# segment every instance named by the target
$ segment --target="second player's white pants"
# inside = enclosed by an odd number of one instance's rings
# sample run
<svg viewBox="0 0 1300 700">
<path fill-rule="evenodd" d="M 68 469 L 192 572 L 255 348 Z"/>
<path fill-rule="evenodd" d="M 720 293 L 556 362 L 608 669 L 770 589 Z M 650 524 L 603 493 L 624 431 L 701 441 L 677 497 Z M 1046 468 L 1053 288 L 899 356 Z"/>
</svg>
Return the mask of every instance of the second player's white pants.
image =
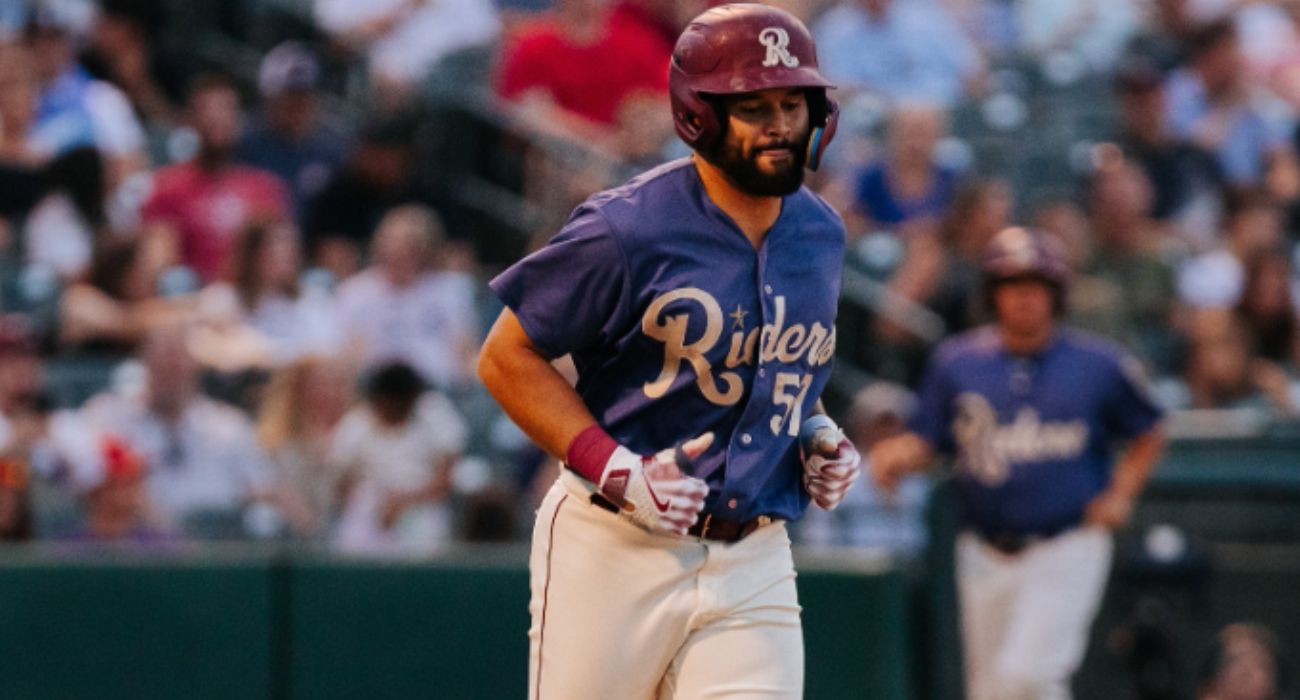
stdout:
<svg viewBox="0 0 1300 700">
<path fill-rule="evenodd" d="M 768 524 L 734 545 L 650 534 L 623 518 L 590 503 L 590 487 L 566 470 L 539 507 L 530 557 L 531 609 L 529 697 L 535 700 L 707 700 L 785 700 L 803 697 L 803 644 L 789 539 L 783 523 Z"/>
<path fill-rule="evenodd" d="M 956 546 L 956 571 L 960 603 L 966 677 L 967 700 L 1069 700 L 1069 680 L 1083 660 L 1092 622 L 1103 595 L 1114 547 L 1110 533 L 1097 528 L 1079 528 L 1032 545 L 1016 555 L 1003 555 L 969 532 L 959 535 Z"/>
</svg>

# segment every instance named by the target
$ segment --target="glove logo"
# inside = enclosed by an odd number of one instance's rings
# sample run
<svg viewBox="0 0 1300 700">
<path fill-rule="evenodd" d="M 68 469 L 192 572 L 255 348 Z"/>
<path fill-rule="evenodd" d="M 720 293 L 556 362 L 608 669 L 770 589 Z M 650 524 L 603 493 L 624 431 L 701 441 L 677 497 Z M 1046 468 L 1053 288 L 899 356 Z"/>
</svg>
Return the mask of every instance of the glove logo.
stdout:
<svg viewBox="0 0 1300 700">
<path fill-rule="evenodd" d="M 788 68 L 797 68 L 800 64 L 799 59 L 788 51 L 789 39 L 789 33 L 782 27 L 766 27 L 759 34 L 759 41 L 766 49 L 766 55 L 761 65 L 765 67 L 774 67 L 780 64 Z"/>
<path fill-rule="evenodd" d="M 646 476 L 644 482 L 646 489 L 655 508 L 662 513 L 667 511 L 669 507 L 669 501 L 665 500 L 661 500 L 655 492 L 653 487 L 652 480 Z"/>
</svg>

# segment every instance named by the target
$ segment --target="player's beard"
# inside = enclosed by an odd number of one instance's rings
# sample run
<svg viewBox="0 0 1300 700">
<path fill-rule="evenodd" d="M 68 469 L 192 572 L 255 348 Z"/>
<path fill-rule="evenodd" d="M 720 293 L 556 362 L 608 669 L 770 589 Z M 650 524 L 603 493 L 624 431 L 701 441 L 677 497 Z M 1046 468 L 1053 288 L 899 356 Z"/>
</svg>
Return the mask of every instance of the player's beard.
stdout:
<svg viewBox="0 0 1300 700">
<path fill-rule="evenodd" d="M 790 161 L 773 173 L 765 173 L 759 168 L 758 159 L 763 149 L 756 149 L 748 155 L 744 153 L 742 145 L 726 138 L 708 153 L 703 153 L 704 157 L 720 169 L 737 188 L 753 196 L 774 197 L 786 196 L 797 191 L 803 183 L 807 154 L 808 134 L 800 139 L 765 145 L 764 149 L 787 148 L 792 154 Z"/>
</svg>

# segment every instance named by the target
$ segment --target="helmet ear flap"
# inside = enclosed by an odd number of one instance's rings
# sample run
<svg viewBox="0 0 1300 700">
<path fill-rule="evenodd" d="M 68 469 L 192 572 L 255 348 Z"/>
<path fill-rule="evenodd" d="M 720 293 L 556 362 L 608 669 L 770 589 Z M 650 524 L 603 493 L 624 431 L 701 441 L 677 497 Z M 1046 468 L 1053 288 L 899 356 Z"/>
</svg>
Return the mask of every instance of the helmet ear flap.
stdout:
<svg viewBox="0 0 1300 700">
<path fill-rule="evenodd" d="M 819 166 L 825 151 L 835 134 L 838 126 L 839 108 L 836 101 L 825 94 L 825 90 L 821 90 L 822 97 L 819 108 L 815 111 L 821 112 L 820 120 L 815 112 L 812 116 L 813 126 L 810 134 L 806 161 L 807 167 L 811 170 L 816 170 Z"/>
<path fill-rule="evenodd" d="M 692 148 L 702 150 L 711 147 L 720 134 L 722 128 L 714 105 L 706 98 L 684 84 L 673 81 L 670 84 L 670 93 L 674 115 L 674 126 L 679 136 Z"/>
</svg>

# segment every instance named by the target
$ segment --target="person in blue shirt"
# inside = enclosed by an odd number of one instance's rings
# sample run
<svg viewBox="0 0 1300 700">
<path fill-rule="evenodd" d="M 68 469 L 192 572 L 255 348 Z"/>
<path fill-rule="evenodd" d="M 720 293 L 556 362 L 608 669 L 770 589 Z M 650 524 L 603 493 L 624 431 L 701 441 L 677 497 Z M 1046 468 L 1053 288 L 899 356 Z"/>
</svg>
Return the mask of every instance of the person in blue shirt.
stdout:
<svg viewBox="0 0 1300 700">
<path fill-rule="evenodd" d="M 274 173 L 289 186 L 295 209 L 295 219 L 302 223 L 307 217 L 307 206 L 329 183 L 339 169 L 346 155 L 347 141 L 343 134 L 330 126 L 320 113 L 318 93 L 319 65 L 311 51 L 302 43 L 290 41 L 281 44 L 268 52 L 259 69 L 258 86 L 265 103 L 263 112 L 241 138 L 236 154 L 237 160 Z"/>
<path fill-rule="evenodd" d="M 936 107 L 919 104 L 904 105 L 895 111 L 890 120 L 888 151 L 883 157 L 869 163 L 857 176 L 854 208 L 875 227 L 891 229 L 906 238 L 910 225 L 919 225 L 934 230 L 951 206 L 961 185 L 962 172 L 935 160 L 935 146 L 946 130 L 946 114 Z"/>
<path fill-rule="evenodd" d="M 944 3 L 913 0 L 839 0 L 820 15 L 813 27 L 826 75 L 844 88 L 869 92 L 892 104 L 911 101 L 923 102 L 950 108 L 957 106 L 969 94 L 983 92 L 987 69 L 983 56 Z"/>
<path fill-rule="evenodd" d="M 920 408 L 907 433 L 876 445 L 867 456 L 875 483 L 892 490 L 903 475 L 928 465 L 937 454 L 952 456 L 962 531 L 957 540 L 956 569 L 962 620 L 967 696 L 971 700 L 1069 698 L 1069 679 L 1083 659 L 1091 623 L 1103 595 L 1113 549 L 1111 532 L 1128 522 L 1136 500 L 1163 450 L 1162 414 L 1151 399 L 1136 361 L 1111 342 L 1056 324 L 1065 309 L 1069 271 L 1062 248 L 1045 233 L 1012 227 L 993 237 L 982 262 L 987 298 L 997 322 L 951 338 L 937 348 L 919 391 Z M 1113 452 L 1115 442 L 1128 442 L 1117 458 Z"/>
<path fill-rule="evenodd" d="M 815 167 L 835 128 L 836 107 L 818 70 L 811 37 L 800 21 L 782 10 L 753 3 L 715 7 L 695 19 L 678 39 L 670 67 L 670 92 L 677 132 L 695 152 L 586 200 L 548 245 L 507 270 L 490 284 L 506 306 L 483 345 L 478 373 L 508 415 L 540 446 L 566 466 L 537 513 L 531 563 L 530 697 L 574 700 L 619 697 L 701 698 L 725 695 L 801 698 L 803 682 L 802 633 L 786 522 L 799 518 L 811 500 L 832 509 L 857 476 L 859 454 L 822 411 L 818 399 L 829 377 L 845 235 L 841 218 L 802 183 L 805 167 Z M 551 361 L 569 354 L 577 370 L 576 388 L 551 366 Z"/>
</svg>

